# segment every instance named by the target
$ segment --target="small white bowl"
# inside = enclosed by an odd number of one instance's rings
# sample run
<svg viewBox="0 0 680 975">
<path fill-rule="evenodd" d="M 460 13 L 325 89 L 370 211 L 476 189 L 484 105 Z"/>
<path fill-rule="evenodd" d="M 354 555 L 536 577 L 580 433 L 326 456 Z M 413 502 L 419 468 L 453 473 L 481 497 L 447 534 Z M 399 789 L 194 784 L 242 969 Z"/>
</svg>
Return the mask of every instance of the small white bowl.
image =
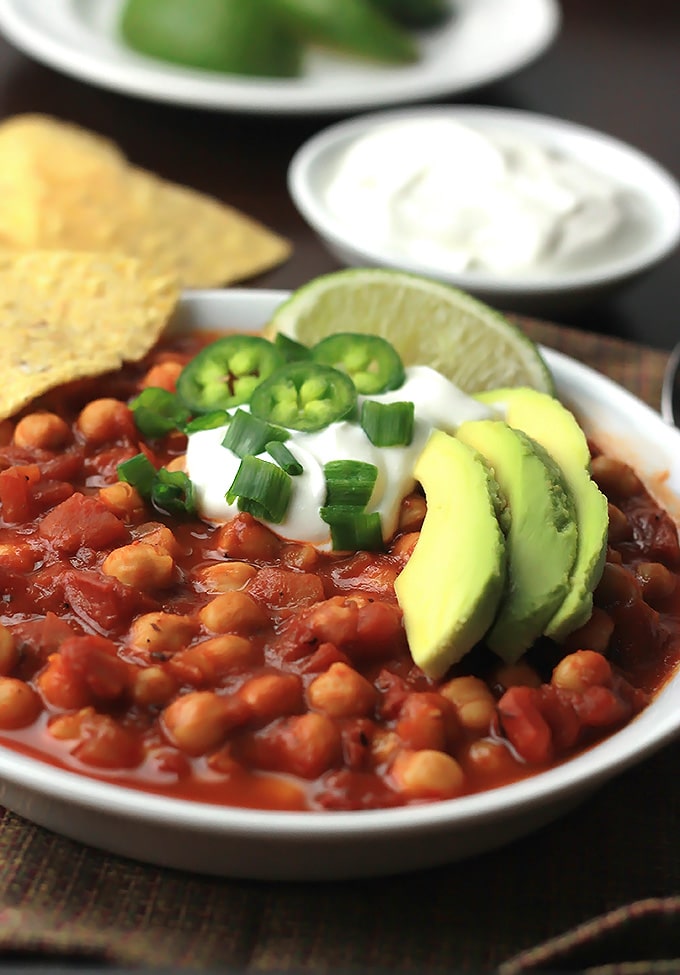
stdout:
<svg viewBox="0 0 680 975">
<path fill-rule="evenodd" d="M 669 173 L 649 157 L 629 145 L 593 130 L 554 118 L 522 111 L 470 106 L 439 106 L 372 113 L 334 124 L 312 137 L 295 153 L 288 170 L 288 188 L 297 209 L 325 243 L 329 251 L 346 265 L 394 267 L 436 278 L 474 294 L 482 300 L 506 310 L 547 314 L 574 308 L 644 274 L 674 251 L 680 240 L 680 186 Z M 362 240 L 362 226 L 349 226 L 334 215 L 325 201 L 325 191 L 344 152 L 358 139 L 388 122 L 446 118 L 490 134 L 502 131 L 537 143 L 604 175 L 631 192 L 637 210 L 626 235 L 618 238 L 611 252 L 596 256 L 580 269 L 548 274 L 544 271 L 507 276 L 479 271 L 448 272 Z"/>
</svg>

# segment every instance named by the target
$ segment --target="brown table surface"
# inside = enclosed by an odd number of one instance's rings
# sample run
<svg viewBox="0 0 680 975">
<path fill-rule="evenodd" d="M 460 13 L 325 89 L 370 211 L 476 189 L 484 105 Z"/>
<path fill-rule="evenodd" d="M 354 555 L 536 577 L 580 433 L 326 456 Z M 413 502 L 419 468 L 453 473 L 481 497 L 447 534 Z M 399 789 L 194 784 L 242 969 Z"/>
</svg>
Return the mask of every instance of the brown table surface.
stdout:
<svg viewBox="0 0 680 975">
<path fill-rule="evenodd" d="M 302 886 L 261 884 L 184 875 L 132 863 L 65 841 L 6 812 L 0 832 L 0 947 L 105 950 L 110 958 L 169 965 L 320 971 L 363 968 L 406 971 L 490 970 L 512 955 L 607 910 L 641 898 L 661 898 L 680 893 L 678 746 L 670 746 L 609 784 L 572 814 L 526 839 L 472 861 L 387 881 Z M 286 165 L 303 140 L 333 120 L 327 117 L 260 117 L 185 109 L 122 96 L 75 81 L 35 62 L 0 40 L 0 117 L 22 112 L 47 112 L 114 137 L 135 164 L 214 195 L 259 219 L 291 239 L 295 252 L 284 265 L 250 283 L 256 287 L 294 287 L 337 266 L 296 212 L 286 191 Z M 677 110 L 680 76 L 680 5 L 674 0 L 563 0 L 563 23 L 557 40 L 540 59 L 511 77 L 455 101 L 523 108 L 566 118 L 603 130 L 648 152 L 678 177 L 680 168 Z M 618 296 L 564 320 L 570 331 L 528 325 L 535 335 L 605 369 L 656 406 L 665 355 L 618 341 L 625 339 L 667 351 L 676 339 L 680 254 L 676 255 Z"/>
</svg>

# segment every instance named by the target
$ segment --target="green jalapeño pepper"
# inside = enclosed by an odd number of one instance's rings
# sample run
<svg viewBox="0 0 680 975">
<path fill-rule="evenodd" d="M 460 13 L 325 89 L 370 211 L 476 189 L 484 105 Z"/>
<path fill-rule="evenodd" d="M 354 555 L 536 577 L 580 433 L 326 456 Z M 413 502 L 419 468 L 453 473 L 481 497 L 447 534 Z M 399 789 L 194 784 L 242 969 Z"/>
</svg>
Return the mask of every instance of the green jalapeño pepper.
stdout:
<svg viewBox="0 0 680 975">
<path fill-rule="evenodd" d="M 351 379 L 344 373 L 330 367 L 309 361 L 300 360 L 288 364 L 271 375 L 256 388 L 250 402 L 251 413 L 258 418 L 289 428 L 306 432 L 317 431 L 335 421 L 348 417 L 356 409 L 357 391 Z"/>
<path fill-rule="evenodd" d="M 268 340 L 254 336 L 230 335 L 219 339 L 202 349 L 183 369 L 177 381 L 177 393 L 187 408 L 195 414 L 202 414 L 218 410 L 224 410 L 248 402 L 257 386 L 285 362 L 283 354 Z"/>
<path fill-rule="evenodd" d="M 405 377 L 404 366 L 398 353 L 390 343 L 379 336 L 354 333 L 337 333 L 327 337 L 312 347 L 311 354 L 313 361 L 331 366 L 348 374 L 352 380 L 358 392 L 363 395 L 374 395 L 398 388 L 404 383 Z"/>
</svg>

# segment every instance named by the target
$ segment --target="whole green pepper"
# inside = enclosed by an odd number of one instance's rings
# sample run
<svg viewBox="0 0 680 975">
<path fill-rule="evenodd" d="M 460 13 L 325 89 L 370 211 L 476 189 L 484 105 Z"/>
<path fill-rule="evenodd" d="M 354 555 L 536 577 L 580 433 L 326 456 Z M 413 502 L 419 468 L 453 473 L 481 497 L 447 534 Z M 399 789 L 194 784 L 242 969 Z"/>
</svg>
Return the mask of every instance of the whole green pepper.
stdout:
<svg viewBox="0 0 680 975">
<path fill-rule="evenodd" d="M 154 58 L 193 67 L 233 74 L 263 76 L 295 76 L 301 72 L 302 45 L 273 7 L 270 0 L 126 0 L 120 22 L 122 39 L 132 48 Z"/>
<path fill-rule="evenodd" d="M 407 29 L 423 29 L 438 26 L 448 19 L 453 14 L 449 0 L 369 0 L 376 9 Z"/>
<path fill-rule="evenodd" d="M 368 59 L 391 63 L 408 63 L 418 59 L 419 53 L 414 39 L 391 19 L 375 8 L 369 0 L 271 0 L 272 6 L 289 27 L 302 41 L 327 47 L 346 53 L 358 55 Z"/>
</svg>

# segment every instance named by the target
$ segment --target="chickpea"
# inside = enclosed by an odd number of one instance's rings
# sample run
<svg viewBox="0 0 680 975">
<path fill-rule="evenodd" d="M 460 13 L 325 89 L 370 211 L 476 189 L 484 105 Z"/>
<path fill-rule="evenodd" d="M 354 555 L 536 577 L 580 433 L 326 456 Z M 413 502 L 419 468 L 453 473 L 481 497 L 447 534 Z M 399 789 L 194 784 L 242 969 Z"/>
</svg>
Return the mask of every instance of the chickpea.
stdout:
<svg viewBox="0 0 680 975">
<path fill-rule="evenodd" d="M 256 722 L 260 724 L 267 724 L 277 718 L 298 713 L 302 710 L 304 705 L 302 681 L 298 675 L 268 673 L 249 679 L 239 690 L 239 695 L 246 703 L 250 709 Z"/>
<path fill-rule="evenodd" d="M 243 513 L 218 530 L 216 538 L 217 547 L 228 556 L 235 559 L 251 562 L 263 561 L 268 562 L 274 561 L 278 557 L 281 546 L 279 538 L 264 525 L 248 514 Z"/>
<path fill-rule="evenodd" d="M 403 742 L 395 732 L 378 728 L 375 732 L 371 744 L 371 754 L 376 765 L 389 764 L 403 746 Z"/>
<path fill-rule="evenodd" d="M 132 688 L 132 695 L 134 702 L 143 707 L 162 707 L 167 705 L 177 690 L 177 681 L 162 668 L 157 665 L 145 668 L 140 668 L 133 679 Z"/>
<path fill-rule="evenodd" d="M 440 688 L 440 693 L 454 705 L 461 726 L 467 730 L 480 732 L 488 730 L 495 713 L 495 699 L 486 684 L 479 678 L 472 676 L 463 676 L 450 680 Z"/>
<path fill-rule="evenodd" d="M 225 634 L 204 641 L 176 654 L 169 663 L 172 672 L 188 683 L 199 683 L 216 681 L 224 675 L 242 670 L 259 662 L 261 657 L 261 652 L 253 642 L 243 637 L 232 634 Z"/>
<path fill-rule="evenodd" d="M 464 764 L 476 772 L 487 777 L 495 777 L 506 774 L 516 767 L 516 762 L 508 748 L 504 742 L 487 738 L 483 738 L 470 742 L 461 758 Z"/>
<path fill-rule="evenodd" d="M 649 604 L 653 604 L 670 596 L 674 591 L 676 584 L 676 576 L 665 566 L 661 563 L 655 562 L 642 562 L 636 566 L 636 575 L 641 587 L 644 600 Z"/>
<path fill-rule="evenodd" d="M 185 753 L 196 756 L 201 755 L 221 745 L 234 723 L 234 714 L 228 700 L 212 691 L 193 691 L 176 699 L 164 709 L 162 717 L 164 729 L 171 741 Z"/>
<path fill-rule="evenodd" d="M 242 589 L 257 573 L 257 569 L 245 562 L 234 561 L 219 563 L 201 568 L 195 573 L 201 585 L 208 593 L 222 593 Z"/>
<path fill-rule="evenodd" d="M 211 632 L 218 633 L 238 632 L 245 633 L 256 631 L 268 623 L 268 618 L 258 602 L 246 592 L 240 591 L 231 591 L 216 596 L 201 609 L 198 615 L 203 626 Z"/>
<path fill-rule="evenodd" d="M 639 583 L 634 574 L 622 565 L 606 563 L 600 580 L 595 591 L 595 600 L 599 606 L 606 607 L 616 604 L 629 605 L 641 597 L 641 591 Z"/>
<path fill-rule="evenodd" d="M 539 687 L 541 684 L 541 679 L 535 670 L 524 660 L 520 660 L 512 664 L 501 664 L 493 671 L 493 681 L 498 684 L 505 690 L 510 687 L 517 686 Z"/>
<path fill-rule="evenodd" d="M 0 676 L 8 676 L 17 664 L 19 658 L 19 654 L 11 630 L 2 624 L 0 624 Z"/>
<path fill-rule="evenodd" d="M 18 421 L 14 431 L 14 444 L 19 447 L 32 449 L 55 450 L 67 444 L 71 439 L 71 428 L 61 417 L 49 412 L 35 412 L 28 414 Z"/>
<path fill-rule="evenodd" d="M 59 740 L 73 740 L 80 737 L 84 723 L 95 715 L 94 708 L 90 706 L 82 708 L 75 712 L 69 712 L 50 719 L 47 728 L 50 735 Z"/>
<path fill-rule="evenodd" d="M 0 677 L 0 728 L 9 730 L 25 727 L 34 721 L 41 709 L 41 702 L 38 695 L 29 684 L 19 679 L 8 677 Z"/>
<path fill-rule="evenodd" d="M 411 750 L 429 750 L 446 751 L 459 736 L 460 726 L 454 705 L 441 694 L 434 692 L 412 692 L 406 698 L 400 710 L 395 730 L 405 748 Z"/>
<path fill-rule="evenodd" d="M 606 611 L 597 606 L 594 606 L 589 620 L 582 626 L 567 636 L 564 646 L 568 651 L 586 648 L 601 653 L 605 652 L 615 628 L 614 620 Z"/>
<path fill-rule="evenodd" d="M 553 686 L 570 691 L 581 692 L 591 686 L 610 686 L 612 681 L 612 672 L 610 664 L 602 654 L 589 650 L 579 650 L 564 657 L 554 669 L 551 680 Z"/>
<path fill-rule="evenodd" d="M 138 492 L 133 486 L 121 481 L 114 484 L 101 488 L 98 493 L 99 500 L 103 502 L 109 510 L 125 521 L 130 522 L 141 515 L 145 509 L 145 504 Z"/>
<path fill-rule="evenodd" d="M 613 458 L 601 455 L 592 459 L 591 468 L 591 475 L 605 495 L 624 498 L 630 497 L 642 491 L 642 484 L 637 475 L 630 466 L 623 462 Z"/>
<path fill-rule="evenodd" d="M 156 522 L 149 522 L 139 526 L 136 537 L 137 541 L 143 542 L 148 545 L 152 546 L 160 552 L 170 555 L 173 559 L 177 558 L 180 553 L 180 547 L 173 533 L 166 525 Z"/>
<path fill-rule="evenodd" d="M 452 798 L 461 795 L 465 786 L 465 775 L 459 763 L 452 757 L 440 751 L 430 749 L 416 750 L 403 750 L 396 757 L 390 769 L 390 775 L 398 791 L 407 797 L 412 799 L 427 798 Z"/>
<path fill-rule="evenodd" d="M 332 664 L 328 670 L 314 679 L 307 689 L 307 699 L 310 707 L 336 718 L 364 717 L 372 714 L 376 705 L 378 696 L 375 687 L 353 668 L 342 662 L 337 662 Z"/>
<path fill-rule="evenodd" d="M 125 403 L 112 398 L 102 398 L 91 402 L 85 406 L 79 415 L 77 422 L 77 428 L 86 441 L 91 444 L 96 445 L 116 440 L 123 436 L 133 439 L 136 433 L 135 427 L 131 412 Z"/>
<path fill-rule="evenodd" d="M 142 379 L 141 386 L 145 388 L 148 387 L 160 387 L 170 392 L 174 392 L 176 387 L 176 382 L 183 368 L 182 363 L 178 361 L 169 360 L 153 365 Z"/>
<path fill-rule="evenodd" d="M 419 494 L 410 494 L 402 502 L 399 515 L 398 527 L 401 532 L 418 532 L 422 526 L 427 510 L 427 504 L 425 498 Z"/>
<path fill-rule="evenodd" d="M 631 539 L 633 535 L 633 529 L 627 517 L 623 511 L 611 502 L 608 503 L 608 539 L 610 545 L 615 545 L 625 541 Z"/>
<path fill-rule="evenodd" d="M 150 654 L 155 653 L 165 653 L 172 654 L 186 647 L 198 631 L 198 623 L 191 617 L 184 615 L 177 615 L 158 611 L 145 614 L 137 618 L 133 623 L 130 630 L 130 642 L 134 647 L 145 650 Z"/>
<path fill-rule="evenodd" d="M 102 572 L 117 579 L 124 584 L 143 591 L 150 592 L 170 586 L 174 579 L 174 561 L 170 555 L 162 553 L 149 544 L 136 542 L 113 550 L 102 563 Z"/>
<path fill-rule="evenodd" d="M 319 560 L 319 553 L 311 544 L 293 543 L 283 547 L 281 554 L 281 561 L 286 565 L 306 572 L 313 571 Z"/>
<path fill-rule="evenodd" d="M 282 765 L 285 770 L 309 779 L 315 779 L 333 766 L 341 755 L 341 737 L 335 722 L 328 716 L 313 711 L 305 714 L 285 719 L 285 730 L 282 745 Z"/>
<path fill-rule="evenodd" d="M 182 454 L 169 461 L 165 466 L 166 469 L 171 472 L 184 472 L 186 469 L 186 455 Z"/>
</svg>

